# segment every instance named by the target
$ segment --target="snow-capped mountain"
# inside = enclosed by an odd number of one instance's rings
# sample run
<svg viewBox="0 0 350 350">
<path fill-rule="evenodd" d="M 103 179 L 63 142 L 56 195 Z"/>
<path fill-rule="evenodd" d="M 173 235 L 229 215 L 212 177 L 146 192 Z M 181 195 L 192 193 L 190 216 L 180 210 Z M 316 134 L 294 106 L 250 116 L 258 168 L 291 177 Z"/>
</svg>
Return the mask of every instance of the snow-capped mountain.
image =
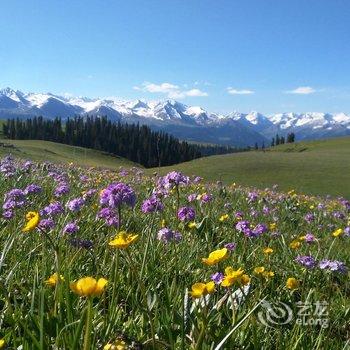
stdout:
<svg viewBox="0 0 350 350">
<path fill-rule="evenodd" d="M 232 118 L 237 121 L 245 125 L 254 129 L 255 131 L 260 132 L 273 126 L 273 124 L 271 120 L 265 116 L 258 112 L 254 111 L 253 111 L 248 114 L 238 113 L 240 112 L 234 112 L 228 115 L 228 118 Z"/>
<path fill-rule="evenodd" d="M 264 129 L 263 134 L 268 137 L 277 133 L 286 134 L 293 131 L 297 136 L 298 139 L 313 139 L 330 137 L 350 135 L 350 116 L 343 113 L 334 114 L 314 112 L 312 113 L 305 113 L 301 114 L 293 113 L 281 113 L 270 116 L 269 120 L 273 123 L 273 127 Z"/>
<path fill-rule="evenodd" d="M 268 116 L 255 112 L 245 113 L 233 112 L 226 115 L 210 113 L 198 106 L 189 106 L 173 100 L 145 102 L 140 100 L 132 101 L 125 101 L 112 98 L 97 99 L 82 97 L 60 96 L 49 93 L 25 93 L 8 88 L 0 90 L 0 118 L 26 118 L 40 115 L 49 118 L 58 116 L 64 119 L 78 115 L 106 116 L 113 120 L 124 122 L 145 124 L 157 130 L 163 130 L 179 138 L 194 141 L 242 146 L 252 145 L 256 142 L 260 144 L 263 142 L 267 143 L 277 133 L 284 135 L 290 132 L 294 132 L 298 140 L 350 135 L 350 115 L 343 113 L 334 114 L 324 113 L 280 113 Z"/>
</svg>

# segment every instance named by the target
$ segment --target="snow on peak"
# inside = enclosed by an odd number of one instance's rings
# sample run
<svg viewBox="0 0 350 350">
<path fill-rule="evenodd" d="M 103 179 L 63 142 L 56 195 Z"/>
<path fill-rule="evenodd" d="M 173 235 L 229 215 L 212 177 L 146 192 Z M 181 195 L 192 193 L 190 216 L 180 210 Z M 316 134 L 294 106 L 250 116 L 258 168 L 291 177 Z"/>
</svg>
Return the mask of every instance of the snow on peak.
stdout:
<svg viewBox="0 0 350 350">
<path fill-rule="evenodd" d="M 76 97 L 69 95 L 60 96 L 49 93 L 23 93 L 9 88 L 5 88 L 0 91 L 0 109 L 11 109 L 15 112 L 33 115 L 41 114 L 48 117 L 58 115 L 63 118 L 79 114 L 84 115 L 106 115 L 111 118 L 121 117 L 127 120 L 131 118 L 145 118 L 149 121 L 163 122 L 186 123 L 193 125 L 222 125 L 234 121 L 266 136 L 281 130 L 284 132 L 295 131 L 300 134 L 301 130 L 306 134 L 318 130 L 337 130 L 342 132 L 350 130 L 350 115 L 343 113 L 337 113 L 331 114 L 319 112 L 297 113 L 278 113 L 266 116 L 256 111 L 245 113 L 235 111 L 225 114 L 210 113 L 200 106 L 188 106 L 175 100 L 153 101 L 135 100 L 123 101 L 115 97 L 97 98 Z"/>
</svg>

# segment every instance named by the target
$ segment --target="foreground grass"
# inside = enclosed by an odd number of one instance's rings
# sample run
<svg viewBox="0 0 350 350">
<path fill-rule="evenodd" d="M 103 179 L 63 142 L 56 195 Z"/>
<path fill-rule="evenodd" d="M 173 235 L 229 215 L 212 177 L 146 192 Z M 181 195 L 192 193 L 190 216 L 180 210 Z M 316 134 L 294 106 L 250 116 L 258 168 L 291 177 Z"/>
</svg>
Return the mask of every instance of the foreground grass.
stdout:
<svg viewBox="0 0 350 350">
<path fill-rule="evenodd" d="M 173 169 L 177 169 L 189 174 L 197 174 L 209 181 L 215 181 L 220 180 L 227 184 L 235 182 L 247 186 L 255 186 L 262 188 L 278 184 L 280 189 L 284 190 L 295 189 L 304 193 L 324 195 L 343 196 L 350 198 L 350 137 L 304 142 L 291 145 L 283 145 L 264 151 L 255 151 L 208 157 L 170 167 L 162 168 L 158 171 L 163 174 Z"/>
<path fill-rule="evenodd" d="M 49 161 L 57 163 L 73 163 L 80 166 L 87 166 L 100 167 L 112 169 L 119 169 L 120 166 L 126 166 L 131 167 L 135 165 L 134 163 L 124 158 L 111 155 L 98 151 L 90 149 L 51 142 L 38 140 L 0 140 L 3 143 L 14 145 L 14 148 L 10 148 L 0 147 L 0 156 L 4 156 L 10 153 L 15 156 L 24 159 L 31 159 L 37 161 Z"/>
<path fill-rule="evenodd" d="M 6 160 L 1 163 L 1 182 L 0 197 L 5 211 L 15 188 L 24 190 L 30 184 L 40 185 L 41 192 L 19 195 L 12 206 L 10 218 L 0 218 L 0 245 L 1 249 L 0 270 L 0 336 L 10 349 L 266 349 L 343 349 L 350 335 L 349 274 L 319 269 L 318 262 L 323 259 L 340 260 L 349 266 L 350 239 L 346 233 L 349 217 L 348 202 L 330 201 L 291 193 L 285 194 L 271 190 L 253 191 L 240 187 L 229 187 L 192 181 L 186 185 L 175 186 L 170 181 L 168 190 L 156 184 L 158 179 L 145 177 L 138 171 L 117 173 L 108 171 L 87 170 L 74 166 L 27 164 Z M 224 271 L 229 265 L 235 270 L 242 268 L 250 280 L 234 279 L 229 287 L 217 282 L 214 293 L 195 299 L 190 294 L 191 286 L 198 282 L 209 282 L 213 273 Z M 107 185 L 116 182 L 130 183 L 138 199 L 133 208 L 126 199 L 119 211 L 111 199 L 102 206 L 100 200 L 106 193 Z M 118 232 L 117 227 L 109 226 L 105 220 L 96 218 L 103 206 L 110 208 L 121 221 L 121 229 L 139 237 L 122 250 L 108 245 Z M 317 302 L 328 302 L 327 311 L 320 316 L 328 322 L 328 328 L 310 324 L 300 325 L 294 321 L 299 312 L 298 302 L 309 303 L 314 307 Z M 98 296 L 80 297 L 72 290 L 71 283 L 85 276 L 108 279 L 108 284 Z M 272 323 L 265 326 L 258 317 L 259 312 L 268 313 L 261 305 L 262 301 L 288 303 L 295 318 L 288 323 L 278 311 Z M 147 213 L 141 212 L 141 205 L 154 189 L 157 193 L 165 210 Z M 207 266 L 202 260 L 212 251 L 223 248 L 228 243 L 236 243 L 225 253 L 225 258 Z M 158 231 L 164 226 L 181 234 L 183 238 L 179 242 L 157 240 Z M 41 212 L 40 224 L 27 232 L 21 232 L 27 221 L 24 217 L 28 211 Z M 239 231 L 236 224 L 248 220 L 249 231 L 264 224 L 265 229 L 254 238 Z M 197 215 L 189 221 L 181 221 L 177 216 L 178 207 L 192 207 Z M 294 260 L 298 255 L 312 255 L 318 264 L 309 269 Z M 62 209 L 55 213 L 42 210 L 54 201 L 62 204 Z M 76 233 L 63 233 L 64 227 L 73 221 L 78 227 Z M 262 266 L 273 274 L 265 276 L 254 272 L 255 268 Z M 85 197 L 79 208 L 69 205 L 70 200 Z M 295 278 L 297 285 L 289 289 L 285 283 L 289 277 Z M 303 237 L 309 231 L 316 239 L 308 244 Z M 52 283 L 44 282 L 55 273 L 62 277 Z M 69 192 L 59 194 L 58 188 L 64 184 Z M 115 193 L 110 199 L 124 198 Z M 263 252 L 266 247 L 272 248 L 269 253 Z M 336 237 L 332 233 L 339 229 L 339 233 Z"/>
</svg>

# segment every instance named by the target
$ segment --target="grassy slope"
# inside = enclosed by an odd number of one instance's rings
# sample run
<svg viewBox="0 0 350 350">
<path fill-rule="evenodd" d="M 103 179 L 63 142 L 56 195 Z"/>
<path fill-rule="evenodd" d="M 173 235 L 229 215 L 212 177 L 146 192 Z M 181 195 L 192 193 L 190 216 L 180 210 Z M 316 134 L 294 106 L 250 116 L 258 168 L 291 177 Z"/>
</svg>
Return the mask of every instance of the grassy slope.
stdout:
<svg viewBox="0 0 350 350">
<path fill-rule="evenodd" d="M 334 196 L 340 195 L 350 197 L 350 137 L 298 143 L 293 145 L 281 145 L 265 152 L 256 151 L 208 157 L 189 162 L 160 169 L 161 174 L 173 169 L 181 170 L 187 174 L 195 174 L 212 181 L 220 180 L 226 183 L 235 182 L 239 184 L 263 188 L 277 183 L 282 190 L 295 189 L 302 192 L 313 194 L 330 194 Z M 41 161 L 46 160 L 64 163 L 71 162 L 80 165 L 103 167 L 117 169 L 121 166 L 132 166 L 136 164 L 122 158 L 118 158 L 92 150 L 44 141 L 20 141 L 6 140 L 5 142 L 15 145 L 16 149 L 7 149 L 0 147 L 0 157 L 10 152 L 16 156 Z M 150 169 L 146 171 L 151 174 L 157 169 Z"/>
<path fill-rule="evenodd" d="M 43 161 L 47 160 L 52 162 L 67 163 L 73 162 L 75 164 L 83 166 L 106 167 L 106 168 L 117 169 L 121 166 L 132 166 L 136 164 L 123 158 L 113 156 L 97 151 L 89 149 L 45 141 L 33 140 L 0 140 L 2 142 L 9 144 L 13 144 L 16 148 L 8 148 L 0 147 L 0 157 L 10 153 L 21 158 Z"/>
<path fill-rule="evenodd" d="M 174 166 L 161 169 L 161 173 L 174 169 L 180 170 L 188 174 L 196 174 L 202 176 L 207 180 L 221 180 L 226 183 L 235 182 L 243 185 L 254 186 L 263 188 L 277 183 L 282 190 L 294 189 L 311 194 L 321 194 L 342 195 L 350 198 L 350 137 L 306 142 L 290 145 L 279 146 L 265 152 L 256 151 L 209 157 L 200 159 Z"/>
</svg>

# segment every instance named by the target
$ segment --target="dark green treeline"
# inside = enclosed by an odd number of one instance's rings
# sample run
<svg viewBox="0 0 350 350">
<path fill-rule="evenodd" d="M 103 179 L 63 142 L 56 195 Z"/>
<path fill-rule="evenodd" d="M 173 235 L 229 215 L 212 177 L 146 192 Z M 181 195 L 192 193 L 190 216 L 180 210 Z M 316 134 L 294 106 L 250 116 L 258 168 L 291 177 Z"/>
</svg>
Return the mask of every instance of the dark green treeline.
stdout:
<svg viewBox="0 0 350 350">
<path fill-rule="evenodd" d="M 224 146 L 203 146 L 180 141 L 174 137 L 166 133 L 153 131 L 147 126 L 136 124 L 115 123 L 109 120 L 105 117 L 86 117 L 77 117 L 66 119 L 64 124 L 60 118 L 50 119 L 39 117 L 24 120 L 18 119 L 9 119 L 3 125 L 3 134 L 10 139 L 25 139 L 44 140 L 89 148 L 106 152 L 123 157 L 147 167 L 165 166 L 179 163 L 201 157 L 203 155 L 221 154 L 233 152 L 238 150 L 233 148 Z"/>
</svg>

